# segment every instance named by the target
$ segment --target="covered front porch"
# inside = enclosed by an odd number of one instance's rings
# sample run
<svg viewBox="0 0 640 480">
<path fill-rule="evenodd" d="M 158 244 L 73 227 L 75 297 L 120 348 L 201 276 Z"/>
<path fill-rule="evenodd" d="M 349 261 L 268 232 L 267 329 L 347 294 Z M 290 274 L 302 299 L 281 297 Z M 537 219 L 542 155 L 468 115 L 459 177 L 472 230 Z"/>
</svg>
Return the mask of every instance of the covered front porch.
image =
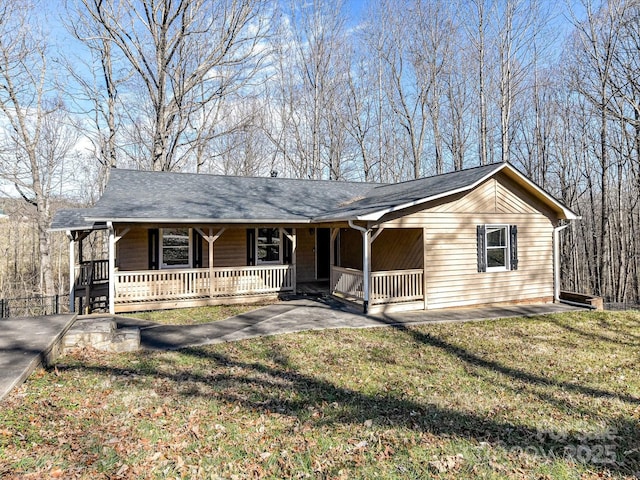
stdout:
<svg viewBox="0 0 640 480">
<path fill-rule="evenodd" d="M 358 306 L 366 313 L 418 310 L 426 309 L 424 246 L 424 232 L 422 228 L 389 228 L 379 227 L 373 228 L 367 225 L 360 225 L 349 222 L 349 228 L 332 229 L 332 237 L 340 237 L 331 260 L 331 277 L 330 282 L 331 292 L 335 297 Z"/>
<path fill-rule="evenodd" d="M 247 303 L 294 293 L 304 290 L 305 281 L 326 285 L 326 293 L 357 306 L 366 312 L 380 310 L 412 310 L 425 308 L 422 229 L 395 229 L 361 230 L 348 225 L 334 226 L 317 225 L 300 227 L 252 226 L 191 226 L 178 229 L 174 226 L 147 227 L 120 225 L 107 225 L 106 258 L 86 261 L 82 256 L 82 241 L 89 234 L 70 236 L 70 258 L 75 258 L 74 247 L 80 251 L 78 263 L 71 266 L 71 303 L 92 306 L 91 296 L 100 294 L 106 311 L 112 313 L 236 303 Z M 181 254 L 189 265 L 185 268 L 175 268 Z M 183 230 L 184 246 L 180 246 L 181 239 L 176 230 Z M 138 268 L 147 264 L 154 268 Z"/>
</svg>

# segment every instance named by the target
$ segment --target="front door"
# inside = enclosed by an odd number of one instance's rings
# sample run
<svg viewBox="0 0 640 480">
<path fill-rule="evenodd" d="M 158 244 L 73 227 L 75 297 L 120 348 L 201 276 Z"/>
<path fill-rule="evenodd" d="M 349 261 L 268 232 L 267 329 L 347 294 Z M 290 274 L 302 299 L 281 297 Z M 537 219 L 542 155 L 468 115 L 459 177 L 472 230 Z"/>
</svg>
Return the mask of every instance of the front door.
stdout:
<svg viewBox="0 0 640 480">
<path fill-rule="evenodd" d="M 316 280 L 328 280 L 330 273 L 330 228 L 318 228 L 316 231 Z"/>
</svg>

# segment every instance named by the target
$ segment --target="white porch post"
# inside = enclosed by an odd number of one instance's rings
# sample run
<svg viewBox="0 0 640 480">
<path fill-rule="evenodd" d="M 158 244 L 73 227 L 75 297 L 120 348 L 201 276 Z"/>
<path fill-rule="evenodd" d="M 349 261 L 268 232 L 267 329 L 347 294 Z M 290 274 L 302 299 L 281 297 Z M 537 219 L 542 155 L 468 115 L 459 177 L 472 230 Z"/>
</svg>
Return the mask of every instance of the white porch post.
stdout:
<svg viewBox="0 0 640 480">
<path fill-rule="evenodd" d="M 363 312 L 368 314 L 368 310 L 370 299 L 371 267 L 371 230 L 368 229 L 362 233 L 363 237 L 363 293 L 364 301 Z"/>
<path fill-rule="evenodd" d="M 363 312 L 367 315 L 369 306 L 370 296 L 371 265 L 371 229 L 363 227 L 354 224 L 352 220 L 347 220 L 350 227 L 361 232 L 363 240 Z"/>
<path fill-rule="evenodd" d="M 208 249 L 209 283 L 210 283 L 209 294 L 210 298 L 214 298 L 215 294 L 214 271 L 214 244 L 220 237 L 226 229 L 226 227 L 222 227 L 217 233 L 213 234 L 213 229 L 214 228 L 210 227 L 207 235 L 199 228 L 194 228 L 208 243 Z"/>
<path fill-rule="evenodd" d="M 292 253 L 291 257 L 292 267 L 292 286 L 294 294 L 296 293 L 296 278 L 297 274 L 296 269 L 297 247 L 297 232 L 295 228 L 292 228 L 292 232 L 290 235 L 285 228 L 279 227 L 280 234 L 286 236 L 292 244 Z"/>
<path fill-rule="evenodd" d="M 108 241 L 108 259 L 109 281 L 109 314 L 115 314 L 115 246 L 116 242 L 115 237 L 115 231 L 112 222 L 107 222 L 109 232 Z"/>
<path fill-rule="evenodd" d="M 67 230 L 66 234 L 69 240 L 69 311 L 74 313 L 75 307 L 75 240 L 73 235 L 71 231 Z"/>
<path fill-rule="evenodd" d="M 296 294 L 297 288 L 297 233 L 297 229 L 293 227 L 292 232 L 292 266 L 293 264 L 292 281 L 293 293 Z"/>
<path fill-rule="evenodd" d="M 209 228 L 209 236 L 207 239 L 208 244 L 209 282 L 210 283 L 209 294 L 210 298 L 214 298 L 214 286 L 215 288 L 214 279 L 214 249 L 213 232 L 213 228 Z"/>
<path fill-rule="evenodd" d="M 425 226 L 422 233 L 423 255 L 423 286 L 422 284 L 423 294 L 424 310 L 427 310 L 428 306 L 427 291 L 427 244 L 426 240 L 427 234 L 427 229 Z"/>
</svg>

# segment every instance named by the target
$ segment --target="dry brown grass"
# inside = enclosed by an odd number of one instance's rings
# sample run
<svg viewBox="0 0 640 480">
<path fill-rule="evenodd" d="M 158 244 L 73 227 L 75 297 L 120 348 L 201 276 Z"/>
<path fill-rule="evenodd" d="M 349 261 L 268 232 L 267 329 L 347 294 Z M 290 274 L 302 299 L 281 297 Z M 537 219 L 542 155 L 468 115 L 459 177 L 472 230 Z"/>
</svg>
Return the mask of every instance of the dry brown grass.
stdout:
<svg viewBox="0 0 640 480">
<path fill-rule="evenodd" d="M 408 329 L 330 330 L 278 336 L 179 351 L 105 356 L 88 353 L 62 359 L 54 369 L 39 372 L 7 399 L 0 410 L 0 475 L 4 478 L 414 478 L 632 478 L 640 472 L 640 379 L 637 372 L 640 348 L 640 313 L 572 313 L 538 318 L 423 326 Z"/>
</svg>

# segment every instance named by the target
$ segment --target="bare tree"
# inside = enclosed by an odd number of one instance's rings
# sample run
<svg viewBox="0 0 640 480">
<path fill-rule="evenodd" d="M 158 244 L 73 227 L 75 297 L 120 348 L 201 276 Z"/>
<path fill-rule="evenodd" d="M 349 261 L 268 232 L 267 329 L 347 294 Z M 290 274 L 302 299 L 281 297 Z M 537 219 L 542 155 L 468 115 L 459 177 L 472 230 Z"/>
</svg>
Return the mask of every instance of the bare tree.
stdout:
<svg viewBox="0 0 640 480">
<path fill-rule="evenodd" d="M 477 90 L 478 104 L 478 153 L 480 166 L 488 164 L 488 120 L 487 97 L 487 61 L 489 57 L 490 45 L 487 39 L 487 31 L 490 15 L 493 8 L 491 0 L 463 0 L 461 4 L 464 8 L 470 10 L 471 12 L 466 23 L 467 37 L 475 52 L 476 60 L 477 82 L 474 83 Z"/>
<path fill-rule="evenodd" d="M 93 156 L 98 159 L 102 169 L 102 179 L 101 186 L 104 187 L 110 167 L 117 167 L 119 146 L 118 131 L 121 121 L 118 98 L 119 90 L 131 75 L 131 69 L 122 69 L 113 44 L 104 25 L 93 21 L 90 13 L 67 0 L 66 5 L 67 14 L 63 20 L 67 29 L 74 38 L 84 44 L 88 50 L 88 56 L 85 52 L 63 59 L 67 70 L 73 79 L 77 89 L 68 93 L 69 97 L 81 114 L 78 130 L 83 132 L 83 136 L 91 141 L 93 146 Z M 91 127 L 85 125 L 86 117 L 91 118 Z"/>
<path fill-rule="evenodd" d="M 590 102 L 594 109 L 598 124 L 598 140 L 594 143 L 599 146 L 595 152 L 599 174 L 598 192 L 591 187 L 591 195 L 598 195 L 598 201 L 591 201 L 591 210 L 593 217 L 599 219 L 599 224 L 592 230 L 595 261 L 595 274 L 592 278 L 594 283 L 593 288 L 596 294 L 603 295 L 605 290 L 605 272 L 608 267 L 607 242 L 609 223 L 609 210 L 608 206 L 610 161 L 609 154 L 609 113 L 613 96 L 610 87 L 610 79 L 614 54 L 619 42 L 619 23 L 624 14 L 625 2 L 615 1 L 597 10 L 588 2 L 584 5 L 588 18 L 582 22 L 576 22 L 575 50 L 577 54 L 577 61 L 573 76 L 573 87 Z"/>
<path fill-rule="evenodd" d="M 127 0 L 77 0 L 77 8 L 96 25 L 94 31 L 104 31 L 106 37 L 103 42 L 104 49 L 112 45 L 120 51 L 144 93 L 148 121 L 141 124 L 133 121 L 128 126 L 145 145 L 154 170 L 172 170 L 182 167 L 181 148 L 193 140 L 185 133 L 204 106 L 246 85 L 260 67 L 262 58 L 260 44 L 269 29 L 269 22 L 263 0 L 155 0 L 149 1 Z"/>
<path fill-rule="evenodd" d="M 351 53 L 352 57 L 355 61 L 349 70 L 347 79 L 346 112 L 344 123 L 346 130 L 357 145 L 357 149 L 362 165 L 362 172 L 364 181 L 372 181 L 375 177 L 374 169 L 380 165 L 372 152 L 372 138 L 375 133 L 375 120 L 376 101 L 375 96 L 371 94 L 370 85 L 376 83 L 376 75 L 371 73 L 371 69 L 376 67 L 363 57 L 357 57 L 357 53 L 354 48 Z"/>
<path fill-rule="evenodd" d="M 28 204 L 34 208 L 37 228 L 40 280 L 40 292 L 50 295 L 54 293 L 54 280 L 51 263 L 51 245 L 48 230 L 52 214 L 52 198 L 63 193 L 64 167 L 70 151 L 76 139 L 70 134 L 62 100 L 55 95 L 47 66 L 47 55 L 46 42 L 33 16 L 33 6 L 28 2 L 0 1 L 0 109 L 2 116 L 0 135 L 0 177 L 11 184 Z"/>
</svg>

